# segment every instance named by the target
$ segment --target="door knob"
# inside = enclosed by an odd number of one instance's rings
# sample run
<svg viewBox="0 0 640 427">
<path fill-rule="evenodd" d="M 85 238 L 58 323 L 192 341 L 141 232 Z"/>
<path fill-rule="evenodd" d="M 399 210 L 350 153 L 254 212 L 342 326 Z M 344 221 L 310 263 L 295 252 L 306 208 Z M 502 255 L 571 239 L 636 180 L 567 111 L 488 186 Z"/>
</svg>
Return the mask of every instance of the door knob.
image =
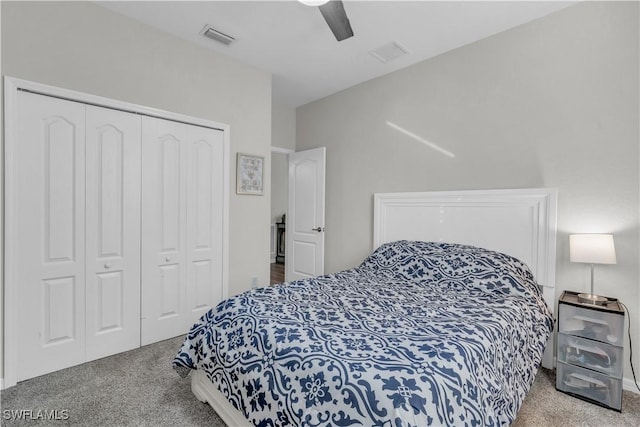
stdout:
<svg viewBox="0 0 640 427">
<path fill-rule="evenodd" d="M 166 258 L 165 256 L 165 261 L 168 262 L 172 261 L 171 260 L 171 257 L 167 256 Z"/>
<path fill-rule="evenodd" d="M 322 232 L 324 231 L 324 227 L 319 227 L 312 229 L 312 231 Z"/>
<path fill-rule="evenodd" d="M 105 263 L 104 266 L 105 269 L 110 269 L 112 266 L 112 264 L 110 263 Z"/>
</svg>

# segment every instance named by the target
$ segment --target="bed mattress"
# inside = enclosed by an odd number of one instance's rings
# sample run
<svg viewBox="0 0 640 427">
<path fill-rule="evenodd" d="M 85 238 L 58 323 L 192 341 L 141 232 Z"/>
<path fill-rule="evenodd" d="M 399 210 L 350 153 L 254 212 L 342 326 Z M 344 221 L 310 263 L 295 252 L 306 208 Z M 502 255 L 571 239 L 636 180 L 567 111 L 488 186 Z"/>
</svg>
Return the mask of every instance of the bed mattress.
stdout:
<svg viewBox="0 0 640 427">
<path fill-rule="evenodd" d="M 184 376 L 194 369 L 203 370 L 214 385 L 255 426 L 307 425 L 312 426 L 341 426 L 510 425 L 533 381 L 554 323 L 539 288 L 525 264 L 507 255 L 469 246 L 438 243 L 400 241 L 381 246 L 358 267 L 329 275 L 249 291 L 221 302 L 194 325 L 174 361 L 174 368 Z"/>
</svg>

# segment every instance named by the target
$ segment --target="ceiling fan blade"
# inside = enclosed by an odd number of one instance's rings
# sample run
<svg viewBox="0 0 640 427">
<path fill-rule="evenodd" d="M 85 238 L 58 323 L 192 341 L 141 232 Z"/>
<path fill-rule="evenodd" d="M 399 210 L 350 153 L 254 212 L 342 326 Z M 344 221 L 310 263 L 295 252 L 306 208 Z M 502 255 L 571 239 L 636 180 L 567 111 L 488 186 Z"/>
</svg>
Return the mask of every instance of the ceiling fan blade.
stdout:
<svg viewBox="0 0 640 427">
<path fill-rule="evenodd" d="M 352 37 L 354 34 L 344 8 L 343 2 L 340 0 L 332 0 L 320 6 L 319 7 L 321 13 L 337 40 L 340 41 Z"/>
</svg>

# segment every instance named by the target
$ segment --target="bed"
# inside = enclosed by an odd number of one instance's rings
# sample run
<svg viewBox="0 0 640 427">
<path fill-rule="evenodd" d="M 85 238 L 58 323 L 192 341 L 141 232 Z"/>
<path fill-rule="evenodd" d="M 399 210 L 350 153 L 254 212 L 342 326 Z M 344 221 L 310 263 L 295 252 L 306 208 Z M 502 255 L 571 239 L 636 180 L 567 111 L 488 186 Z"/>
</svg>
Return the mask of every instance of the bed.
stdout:
<svg viewBox="0 0 640 427">
<path fill-rule="evenodd" d="M 283 425 L 366 425 L 411 426 L 434 425 L 508 425 L 513 421 L 543 359 L 543 353 L 553 329 L 553 319 L 536 276 L 550 275 L 549 254 L 555 244 L 555 191 L 537 188 L 533 190 L 505 191 L 388 194 L 375 196 L 374 251 L 357 267 L 329 275 L 253 290 L 227 299 L 200 319 L 189 333 L 173 364 L 180 375 L 192 374 L 192 390 L 200 400 L 209 402 L 228 425 L 278 426 Z M 452 232 L 441 232 L 466 216 L 461 212 L 475 210 L 460 243 Z M 509 232 L 482 247 L 466 244 L 479 236 L 496 236 L 486 229 L 493 227 L 507 228 Z M 526 249 L 529 263 L 498 250 L 501 244 Z M 435 238 L 412 240 L 397 236 L 426 236 L 435 229 L 440 230 Z M 485 215 L 481 232 L 473 222 Z M 443 218 L 455 218 L 443 227 Z"/>
</svg>

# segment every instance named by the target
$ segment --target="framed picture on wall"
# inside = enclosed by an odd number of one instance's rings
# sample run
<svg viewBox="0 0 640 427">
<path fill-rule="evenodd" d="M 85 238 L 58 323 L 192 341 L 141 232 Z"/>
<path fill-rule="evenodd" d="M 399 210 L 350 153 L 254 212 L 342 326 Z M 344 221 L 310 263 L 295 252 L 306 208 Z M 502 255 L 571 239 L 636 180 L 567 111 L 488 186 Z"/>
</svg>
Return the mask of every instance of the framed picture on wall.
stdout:
<svg viewBox="0 0 640 427">
<path fill-rule="evenodd" d="M 237 185 L 236 194 L 253 195 L 263 195 L 263 181 L 264 157 L 241 153 L 237 153 Z"/>
</svg>

